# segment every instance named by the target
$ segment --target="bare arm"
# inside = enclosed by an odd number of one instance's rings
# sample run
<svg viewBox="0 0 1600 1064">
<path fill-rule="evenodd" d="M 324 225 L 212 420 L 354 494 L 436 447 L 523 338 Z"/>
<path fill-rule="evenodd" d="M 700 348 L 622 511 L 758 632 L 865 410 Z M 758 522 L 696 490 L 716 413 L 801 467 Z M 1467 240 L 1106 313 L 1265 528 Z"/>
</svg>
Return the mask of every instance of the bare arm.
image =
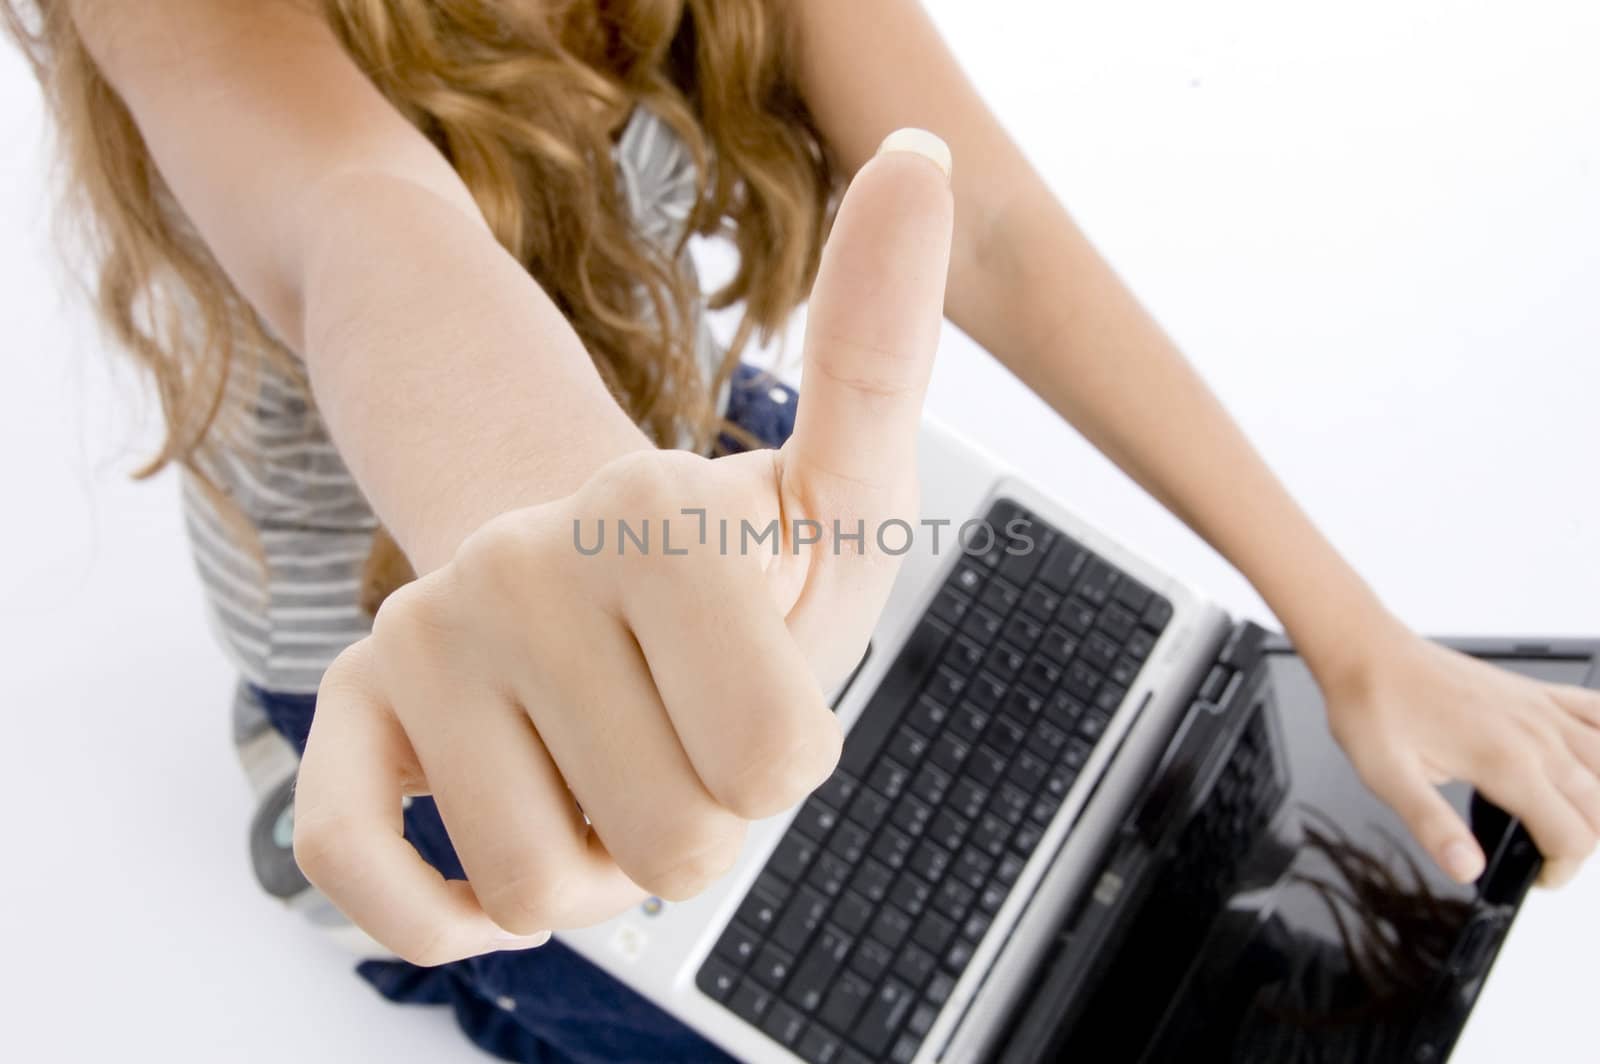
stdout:
<svg viewBox="0 0 1600 1064">
<path fill-rule="evenodd" d="M 445 159 L 388 104 L 357 69 L 320 18 L 285 0 L 156 0 L 131 7 L 79 1 L 80 28 L 107 76 L 129 106 L 166 181 L 240 292 L 308 364 L 317 400 L 341 451 L 380 516 L 421 572 L 439 566 L 465 535 L 499 512 L 570 493 L 609 458 L 650 445 L 608 393 L 571 327 L 525 270 L 495 242 L 467 190 Z"/>
<path fill-rule="evenodd" d="M 1381 611 L 1378 601 L 1305 516 L 1196 373 L 1089 242 L 985 106 L 915 0 L 881 0 L 866 5 L 839 0 L 806 5 L 805 91 L 807 99 L 847 169 L 860 165 L 886 130 L 911 123 L 935 130 L 951 143 L 956 160 L 957 230 L 946 310 L 949 317 L 1055 408 L 1105 454 L 1245 573 L 1324 674 L 1334 673 L 1354 619 Z"/>
<path fill-rule="evenodd" d="M 1310 522 L 1204 384 L 1089 243 L 980 100 L 915 0 L 811 0 L 801 11 L 803 91 L 831 144 L 848 167 L 858 166 L 884 132 L 901 125 L 922 125 L 944 136 L 954 150 L 957 226 L 945 312 L 1131 475 L 1236 565 L 1260 591 L 1306 656 L 1327 696 L 1330 723 L 1370 787 L 1393 806 L 1442 866 L 1459 879 L 1474 879 L 1484 858 L 1471 833 L 1431 784 L 1448 778 L 1467 779 L 1526 822 L 1547 859 L 1546 880 L 1561 881 L 1591 851 L 1600 832 L 1600 697 L 1578 689 L 1537 684 L 1448 652 L 1409 634 Z"/>
</svg>

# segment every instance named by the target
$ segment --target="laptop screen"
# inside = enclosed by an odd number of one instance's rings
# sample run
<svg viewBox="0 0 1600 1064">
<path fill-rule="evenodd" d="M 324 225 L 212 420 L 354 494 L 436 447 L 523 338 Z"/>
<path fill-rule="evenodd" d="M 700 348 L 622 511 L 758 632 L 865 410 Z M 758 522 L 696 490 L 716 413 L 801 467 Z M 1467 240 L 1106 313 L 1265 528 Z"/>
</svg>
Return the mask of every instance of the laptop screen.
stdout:
<svg viewBox="0 0 1600 1064">
<path fill-rule="evenodd" d="M 1462 1026 L 1535 867 L 1536 856 L 1523 830 L 1465 785 L 1451 784 L 1443 792 L 1473 827 L 1491 861 L 1490 871 L 1479 884 L 1463 886 L 1443 875 L 1395 815 L 1364 786 L 1328 730 L 1320 692 L 1299 656 L 1280 650 L 1267 653 L 1261 685 L 1248 705 L 1251 716 L 1222 775 L 1174 849 L 1149 870 L 1156 885 L 1070 1036 L 1063 1059 L 1110 1051 L 1129 1061 L 1351 1062 L 1444 1059 Z M 1589 657 L 1489 658 L 1508 669 L 1549 681 L 1583 684 L 1593 664 Z"/>
</svg>

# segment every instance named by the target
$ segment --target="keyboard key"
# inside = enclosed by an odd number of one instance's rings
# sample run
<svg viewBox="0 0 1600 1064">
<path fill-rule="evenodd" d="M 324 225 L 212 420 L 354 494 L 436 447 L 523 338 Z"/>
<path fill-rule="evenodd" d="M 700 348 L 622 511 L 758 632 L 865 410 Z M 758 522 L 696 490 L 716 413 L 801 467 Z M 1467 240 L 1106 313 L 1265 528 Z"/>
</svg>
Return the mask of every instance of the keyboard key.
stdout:
<svg viewBox="0 0 1600 1064">
<path fill-rule="evenodd" d="M 933 816 L 932 807 L 912 794 L 906 794 L 899 800 L 892 815 L 891 823 L 909 836 L 916 838 L 923 834 Z"/>
<path fill-rule="evenodd" d="M 1098 617 L 1096 625 L 1100 630 L 1105 632 L 1119 645 L 1125 643 L 1132 635 L 1138 624 L 1138 618 L 1120 605 L 1110 604 Z"/>
<path fill-rule="evenodd" d="M 1152 599 L 1152 592 L 1139 582 L 1124 574 L 1117 583 L 1114 599 L 1136 615 L 1143 611 Z"/>
<path fill-rule="evenodd" d="M 893 974 L 914 988 L 921 988 L 936 969 L 937 961 L 933 955 L 914 944 L 907 944 L 900 952 L 892 969 Z"/>
<path fill-rule="evenodd" d="M 1001 642 L 991 649 L 985 660 L 985 668 L 1004 681 L 1011 681 L 1020 672 L 1026 660 L 1022 652 L 1007 644 Z"/>
<path fill-rule="evenodd" d="M 1107 673 L 1107 679 L 1113 683 L 1123 687 L 1131 687 L 1141 668 L 1140 663 L 1128 655 L 1121 655 Z"/>
<path fill-rule="evenodd" d="M 818 845 L 797 833 L 788 833 L 783 839 L 774 852 L 767 867 L 792 883 L 801 880 L 818 852 Z"/>
<path fill-rule="evenodd" d="M 1021 682 L 1040 692 L 1048 692 L 1054 689 L 1062 676 L 1062 668 L 1049 657 L 1041 653 L 1036 653 L 1030 658 L 1021 675 Z"/>
<path fill-rule="evenodd" d="M 1027 726 L 1007 715 L 1002 715 L 995 718 L 985 732 L 984 741 L 1007 760 L 1018 750 L 1027 734 Z M 985 781 L 992 785 L 993 781 Z"/>
<path fill-rule="evenodd" d="M 1173 608 L 1169 600 L 1156 594 L 1146 606 L 1142 613 L 1141 622 L 1144 627 L 1159 634 L 1172 618 Z"/>
<path fill-rule="evenodd" d="M 1003 776 L 1008 760 L 1004 755 L 987 745 L 983 745 L 976 750 L 969 760 L 967 774 L 986 787 L 992 787 Z"/>
<path fill-rule="evenodd" d="M 1036 755 L 1047 763 L 1054 763 L 1062 746 L 1066 740 L 1066 732 L 1057 726 L 1048 717 L 1035 721 L 1024 746 L 1025 750 Z"/>
<path fill-rule="evenodd" d="M 1001 617 L 1008 615 L 1019 602 L 1020 594 L 1018 588 L 1006 580 L 997 578 L 991 581 L 983 590 L 980 600 L 982 605 Z"/>
<path fill-rule="evenodd" d="M 908 836 L 892 827 L 884 829 L 872 845 L 872 856 L 892 870 L 897 870 L 902 867 L 913 846 L 913 842 Z"/>
<path fill-rule="evenodd" d="M 946 706 L 952 706 L 956 704 L 968 684 L 964 674 L 946 666 L 940 666 L 927 686 L 926 695 Z"/>
<path fill-rule="evenodd" d="M 963 676 L 970 675 L 981 664 L 984 653 L 983 647 L 965 636 L 958 636 L 947 645 L 942 663 L 960 672 Z"/>
<path fill-rule="evenodd" d="M 1029 794 L 1037 792 L 1050 768 L 1050 764 L 1029 752 L 1025 751 L 1016 757 L 1009 769 L 1008 775 L 1012 783 L 1021 790 Z"/>
<path fill-rule="evenodd" d="M 996 867 L 994 877 L 997 881 L 1008 887 L 1016 882 L 1025 863 L 1025 859 L 1013 854 L 1008 854 L 1001 858 Z"/>
<path fill-rule="evenodd" d="M 1019 853 L 1025 856 L 1030 855 L 1037 846 L 1043 834 L 1043 828 L 1030 819 L 1018 827 L 1011 841 L 1012 847 Z"/>
<path fill-rule="evenodd" d="M 888 1056 L 888 1064 L 913 1064 L 917 1050 L 920 1046 L 920 1039 L 909 1034 L 902 1034 L 896 1041 Z"/>
<path fill-rule="evenodd" d="M 1119 643 L 1113 641 L 1101 632 L 1093 632 L 1083 643 L 1079 652 L 1079 658 L 1086 662 L 1098 671 L 1103 673 L 1110 670 L 1116 661 L 1120 648 Z"/>
<path fill-rule="evenodd" d="M 787 1001 L 808 1014 L 819 1008 L 840 971 L 854 943 L 852 938 L 841 930 L 830 925 L 824 928 L 810 947 L 797 967 L 784 995 Z"/>
<path fill-rule="evenodd" d="M 809 1025 L 794 1048 L 795 1053 L 808 1064 L 840 1064 L 839 1057 L 842 1050 L 842 1043 L 839 1038 L 820 1026 L 814 1024 Z"/>
<path fill-rule="evenodd" d="M 937 620 L 925 619 L 914 630 L 864 708 L 847 733 L 839 768 L 855 778 L 861 779 L 873 764 L 885 740 L 894 732 L 907 704 L 912 700 L 925 677 L 933 669 L 951 630 Z"/>
<path fill-rule="evenodd" d="M 954 711 L 949 727 L 950 734 L 970 744 L 975 743 L 982 734 L 990 718 L 990 713 L 969 702 L 965 702 Z"/>
<path fill-rule="evenodd" d="M 1095 606 L 1102 606 L 1106 604 L 1118 579 L 1118 574 L 1110 565 L 1100 558 L 1093 558 L 1086 564 L 1073 588 L 1073 593 Z"/>
<path fill-rule="evenodd" d="M 1110 718 L 1106 712 L 1099 710 L 1084 713 L 1078 722 L 1076 734 L 1086 741 L 1092 744 L 1103 735 Z"/>
<path fill-rule="evenodd" d="M 1142 662 L 1147 658 L 1154 645 L 1155 639 L 1149 632 L 1142 629 L 1134 633 L 1127 641 L 1124 648 L 1129 656 L 1135 660 Z"/>
<path fill-rule="evenodd" d="M 962 937 L 974 943 L 981 941 L 992 921 L 992 916 L 981 912 L 974 912 L 963 923 L 961 931 Z"/>
<path fill-rule="evenodd" d="M 924 1003 L 915 1008 L 907 1022 L 906 1028 L 908 1033 L 920 1039 L 925 1036 L 931 1028 L 937 1017 L 937 1010 L 934 1006 Z"/>
<path fill-rule="evenodd" d="M 911 728 L 901 728 L 890 739 L 885 751 L 886 755 L 893 758 L 897 762 L 914 770 L 929 747 L 929 741 Z"/>
<path fill-rule="evenodd" d="M 801 1014 L 782 1002 L 775 1002 L 770 1008 L 762 1027 L 763 1031 L 785 1046 L 792 1046 L 797 1042 L 806 1025 L 805 1019 Z"/>
<path fill-rule="evenodd" d="M 954 863 L 952 876 L 975 891 L 980 890 L 986 883 L 995 861 L 976 847 L 969 847 L 962 850 Z"/>
<path fill-rule="evenodd" d="M 946 849 L 954 851 L 960 847 L 965 837 L 969 822 L 950 809 L 946 808 L 939 812 L 928 829 L 928 838 Z"/>
<path fill-rule="evenodd" d="M 971 600 L 947 587 L 938 590 L 930 607 L 930 614 L 952 627 L 958 626 L 971 606 Z"/>
<path fill-rule="evenodd" d="M 941 913 L 953 921 L 960 920 L 974 900 L 975 892 L 958 878 L 947 877 L 935 894 L 932 904 L 933 909 Z"/>
<path fill-rule="evenodd" d="M 992 797 L 989 806 L 989 810 L 1013 827 L 1021 823 L 1033 801 L 1031 796 L 1010 783 L 999 788 Z"/>
<path fill-rule="evenodd" d="M 928 1002 L 936 1006 L 943 1005 L 948 999 L 955 985 L 955 979 L 946 973 L 940 972 L 935 975 L 925 989 L 923 995 Z"/>
<path fill-rule="evenodd" d="M 1053 543 L 1053 533 L 1034 521 L 1028 527 L 1019 530 L 1022 534 L 1015 538 L 1008 546 L 997 570 L 999 576 L 1019 586 L 1026 585 L 1040 567 L 1046 552 Z"/>
<path fill-rule="evenodd" d="M 936 956 L 944 951 L 955 931 L 955 923 L 938 913 L 930 911 L 924 914 L 917 924 L 912 936 L 914 942 Z"/>
<path fill-rule="evenodd" d="M 906 722 L 919 733 L 930 738 L 939 735 L 951 712 L 949 708 L 928 697 L 922 696 L 907 715 Z"/>
<path fill-rule="evenodd" d="M 837 810 L 847 809 L 860 787 L 859 781 L 845 772 L 836 771 L 813 793 L 831 808 Z"/>
<path fill-rule="evenodd" d="M 1045 719 L 1066 733 L 1074 730 L 1080 717 L 1087 711 L 1083 702 L 1064 691 L 1058 691 L 1047 701 L 1044 711 Z"/>
<path fill-rule="evenodd" d="M 959 631 L 979 644 L 987 647 L 997 636 L 1002 625 L 1001 617 L 993 612 L 982 607 L 976 607 L 968 611 L 960 626 Z"/>
<path fill-rule="evenodd" d="M 979 566 L 963 559 L 957 563 L 946 586 L 969 597 L 977 596 L 987 576 Z"/>
<path fill-rule="evenodd" d="M 983 815 L 978 821 L 969 840 L 971 844 L 992 857 L 999 857 L 1004 853 L 1006 844 L 1012 833 L 1012 825 L 1001 816 L 991 812 Z"/>
<path fill-rule="evenodd" d="M 875 985 L 892 963 L 894 958 L 894 949 L 889 945 L 872 938 L 867 938 L 859 943 L 850 960 L 851 968 L 864 979 Z"/>
<path fill-rule="evenodd" d="M 831 915 L 834 922 L 849 935 L 856 936 L 864 932 L 874 915 L 872 903 L 854 890 L 847 890 L 836 903 Z"/>
<path fill-rule="evenodd" d="M 948 808 L 969 820 L 975 819 L 979 816 L 988 797 L 989 789 L 970 777 L 963 777 L 956 782 L 949 795 Z"/>
<path fill-rule="evenodd" d="M 970 684 L 967 693 L 967 699 L 965 705 L 969 703 L 984 712 L 992 712 L 1006 694 L 1008 685 L 999 678 L 988 673 L 980 673 Z"/>
<path fill-rule="evenodd" d="M 798 954 L 806 945 L 814 931 L 821 925 L 830 905 L 826 896 L 809 887 L 803 887 L 780 919 L 773 933 L 773 941 L 791 955 Z"/>
<path fill-rule="evenodd" d="M 952 734 L 945 734 L 935 743 L 929 758 L 931 763 L 952 776 L 958 775 L 970 751 L 970 747 Z"/>
<path fill-rule="evenodd" d="M 1088 552 L 1080 545 L 1066 536 L 1058 536 L 1043 564 L 1038 575 L 1039 581 L 1056 592 L 1064 594 L 1071 585 L 1072 581 L 1088 557 Z"/>
<path fill-rule="evenodd" d="M 1044 701 L 1044 697 L 1028 689 L 1016 689 L 1006 698 L 1004 711 L 1007 716 L 1015 721 L 1027 724 L 1040 712 Z"/>
<path fill-rule="evenodd" d="M 737 920 L 750 926 L 759 934 L 767 933 L 776 922 L 783 900 L 763 889 L 760 880 L 745 898 L 736 914 Z"/>
<path fill-rule="evenodd" d="M 746 967 L 757 954 L 763 940 L 761 933 L 741 924 L 736 920 L 726 928 L 716 944 L 715 952 L 727 962 L 739 968 Z"/>
<path fill-rule="evenodd" d="M 858 1047 L 870 1057 L 880 1060 L 895 1038 L 914 1000 L 914 993 L 902 982 L 890 978 L 877 990 L 860 1018 L 851 1031 L 851 1037 Z"/>
<path fill-rule="evenodd" d="M 851 883 L 851 888 L 874 904 L 882 902 L 893 880 L 892 872 L 878 861 L 868 860 L 860 867 Z"/>
<path fill-rule="evenodd" d="M 734 966 L 717 957 L 711 957 L 705 962 L 697 973 L 696 982 L 698 987 L 709 996 L 718 1001 L 726 1001 L 739 981 L 739 972 Z"/>
<path fill-rule="evenodd" d="M 772 1003 L 772 995 L 753 982 L 745 979 L 728 999 L 727 1004 L 731 1011 L 753 1025 L 759 1026 L 760 1021 Z"/>
<path fill-rule="evenodd" d="M 911 785 L 909 792 L 930 805 L 937 805 L 941 802 L 951 783 L 951 776 L 940 768 L 932 764 L 924 764 Z"/>
<path fill-rule="evenodd" d="M 838 821 L 838 812 L 814 795 L 804 804 L 793 822 L 793 828 L 814 841 L 821 842 Z"/>
<path fill-rule="evenodd" d="M 1045 632 L 1038 651 L 1059 667 L 1064 667 L 1078 651 L 1080 645 L 1079 638 L 1060 625 L 1053 625 Z"/>
<path fill-rule="evenodd" d="M 873 828 L 879 825 L 887 815 L 891 806 L 890 799 L 869 788 L 863 788 L 852 803 L 847 815 L 851 822 Z"/>
<path fill-rule="evenodd" d="M 976 903 L 977 908 L 992 916 L 1000 907 L 1003 903 L 1007 894 L 1007 885 L 996 882 L 990 882 L 979 894 Z"/>
<path fill-rule="evenodd" d="M 908 869 L 929 882 L 936 884 L 941 880 L 949 866 L 951 856 L 949 852 L 929 841 L 925 840 L 916 847 L 907 863 Z"/>
<path fill-rule="evenodd" d="M 915 876 L 901 875 L 890 891 L 889 902 L 912 917 L 919 916 L 927 904 L 932 893 L 932 888 L 929 883 Z"/>
<path fill-rule="evenodd" d="M 896 908 L 891 904 L 881 909 L 868 932 L 872 938 L 891 947 L 898 946 L 912 928 L 912 919 L 910 915 Z"/>
<path fill-rule="evenodd" d="M 825 852 L 816 860 L 807 878 L 807 883 L 825 895 L 832 897 L 839 894 L 853 872 L 853 866 L 831 852 Z"/>
<path fill-rule="evenodd" d="M 1099 709 L 1108 714 L 1113 713 L 1121 704 L 1127 693 L 1124 688 L 1112 683 L 1107 683 L 1102 685 L 1095 695 L 1095 704 Z"/>
<path fill-rule="evenodd" d="M 944 959 L 945 968 L 957 973 L 962 972 L 970 961 L 976 945 L 958 937 L 951 943 L 946 952 Z"/>
<path fill-rule="evenodd" d="M 879 761 L 869 776 L 868 785 L 874 790 L 892 799 L 900 794 L 909 778 L 909 770 L 893 761 L 885 759 Z"/>
<path fill-rule="evenodd" d="M 1070 634 L 1081 637 L 1087 634 L 1092 628 L 1097 612 L 1094 606 L 1079 598 L 1074 597 L 1068 600 L 1063 606 L 1057 616 L 1057 620 Z"/>
<path fill-rule="evenodd" d="M 1100 682 L 1099 675 L 1080 658 L 1070 664 L 1062 680 L 1062 688 L 1068 693 L 1085 702 L 1092 700 Z"/>
<path fill-rule="evenodd" d="M 835 1031 L 848 1031 L 872 992 L 872 987 L 865 979 L 855 974 L 847 972 L 838 979 L 826 996 L 819 1017 L 822 1022 Z"/>
<path fill-rule="evenodd" d="M 1043 627 L 1038 621 L 1024 613 L 1016 613 L 1007 622 L 1002 631 L 1003 638 L 1016 647 L 1026 652 L 1031 650 L 1043 634 Z"/>
<path fill-rule="evenodd" d="M 1062 596 L 1038 583 L 1029 586 L 1022 598 L 1021 607 L 1023 612 L 1039 622 L 1048 622 L 1060 606 Z"/>
</svg>

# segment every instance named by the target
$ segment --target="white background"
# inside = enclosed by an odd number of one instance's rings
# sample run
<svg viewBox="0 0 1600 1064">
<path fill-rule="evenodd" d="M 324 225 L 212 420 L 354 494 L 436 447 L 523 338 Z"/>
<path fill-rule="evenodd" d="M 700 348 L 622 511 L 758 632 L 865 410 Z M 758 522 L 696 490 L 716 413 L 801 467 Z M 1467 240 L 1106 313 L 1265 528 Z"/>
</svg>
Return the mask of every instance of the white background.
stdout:
<svg viewBox="0 0 1600 1064">
<path fill-rule="evenodd" d="M 1600 7 L 1587 0 L 1356 0 L 1314 5 L 1288 0 L 1122 0 L 1112 3 L 940 0 L 932 8 L 990 101 L 1078 217 L 1193 358 L 1298 496 L 1400 613 L 1424 630 L 1463 633 L 1600 634 L 1600 498 L 1595 476 L 1600 359 Z M 346 972 L 342 960 L 254 890 L 243 842 L 249 803 L 229 751 L 225 709 L 231 680 L 203 625 L 168 475 L 140 486 L 125 479 L 154 430 L 152 409 L 100 341 L 52 249 L 43 115 L 22 62 L 0 48 L 0 345 L 9 376 L 0 392 L 4 573 L 0 577 L 0 696 L 6 705 L 5 794 L 0 1054 L 21 1061 L 475 1061 L 442 1012 L 387 1007 Z M 929 408 L 1035 475 L 1084 513 L 1244 613 L 1265 614 L 1245 583 L 967 342 L 952 333 L 935 377 Z M 1564 892 L 1531 900 L 1493 975 L 1457 1060 L 1594 1060 L 1593 985 L 1600 944 L 1600 863 Z"/>
</svg>

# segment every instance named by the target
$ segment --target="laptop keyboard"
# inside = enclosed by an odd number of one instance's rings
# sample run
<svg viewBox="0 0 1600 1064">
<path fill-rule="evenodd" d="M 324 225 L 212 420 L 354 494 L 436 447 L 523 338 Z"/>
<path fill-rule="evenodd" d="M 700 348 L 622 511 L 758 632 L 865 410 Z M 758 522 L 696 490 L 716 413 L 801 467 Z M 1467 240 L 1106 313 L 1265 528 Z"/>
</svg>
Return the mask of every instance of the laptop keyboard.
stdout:
<svg viewBox="0 0 1600 1064">
<path fill-rule="evenodd" d="M 810 1064 L 909 1063 L 1172 615 L 1172 604 L 1010 500 L 1000 500 L 984 518 L 995 535 L 993 548 L 980 555 L 964 552 L 846 737 L 838 770 L 803 805 L 696 976 L 697 987 Z M 1011 529 L 1034 540 L 1032 551 L 1006 536 Z M 977 536 L 968 547 L 988 545 L 989 537 Z"/>
</svg>

